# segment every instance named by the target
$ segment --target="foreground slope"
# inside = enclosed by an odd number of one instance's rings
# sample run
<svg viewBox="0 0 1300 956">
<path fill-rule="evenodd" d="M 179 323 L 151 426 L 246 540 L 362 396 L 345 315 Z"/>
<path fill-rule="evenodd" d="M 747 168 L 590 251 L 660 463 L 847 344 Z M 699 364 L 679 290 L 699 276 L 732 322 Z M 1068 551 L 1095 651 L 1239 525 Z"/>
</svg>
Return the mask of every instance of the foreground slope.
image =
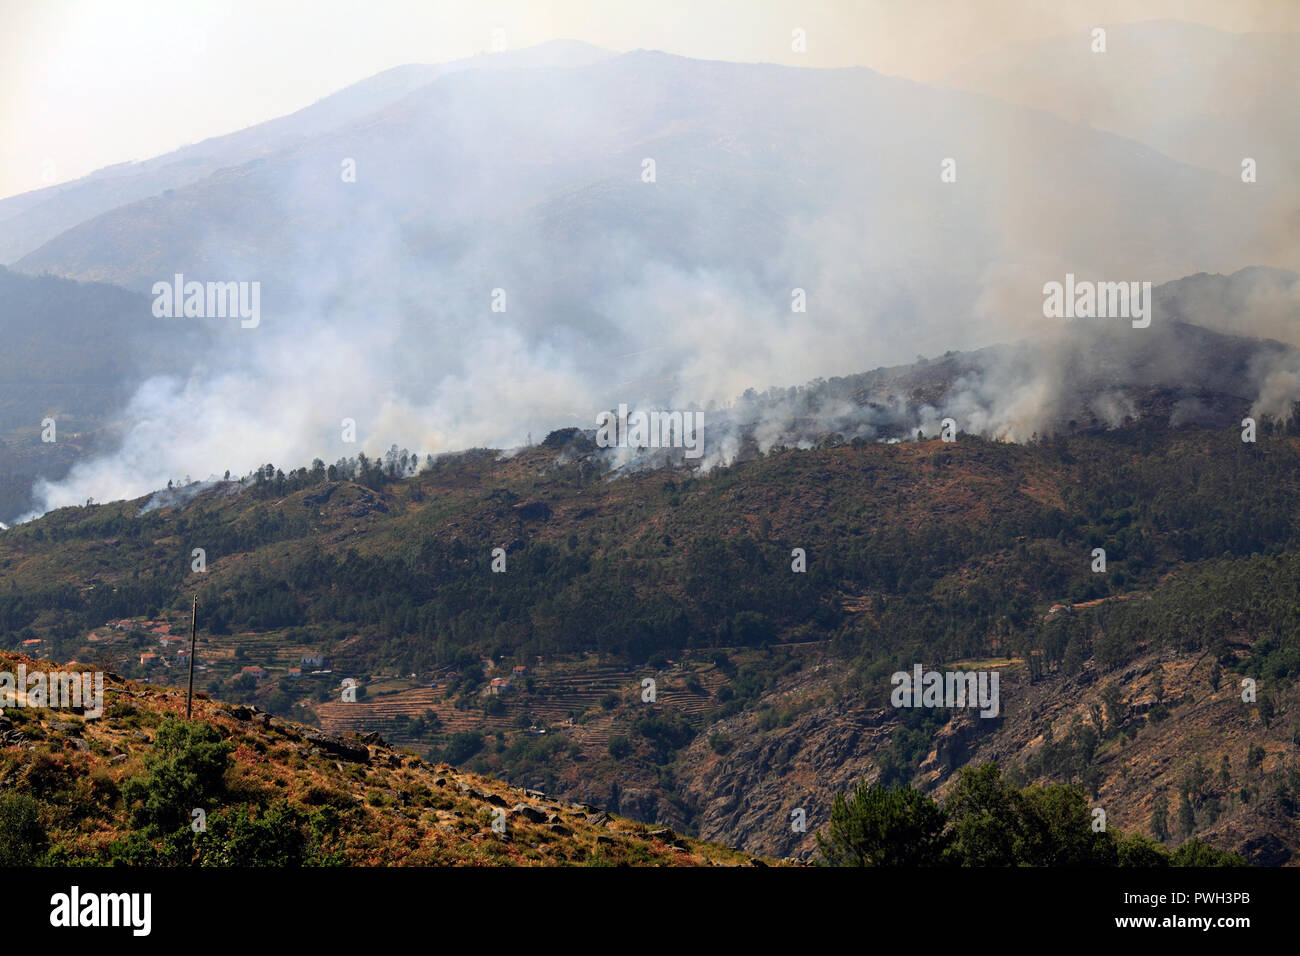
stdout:
<svg viewBox="0 0 1300 956">
<path fill-rule="evenodd" d="M 614 817 L 598 808 L 511 788 L 489 778 L 432 765 L 373 736 L 364 739 L 336 737 L 247 707 L 222 704 L 199 695 L 193 718 L 211 737 L 198 744 L 176 744 L 185 708 L 184 693 L 136 684 L 108 674 L 103 716 L 19 706 L 0 716 L 0 778 L 6 863 L 99 864 L 199 863 L 213 865 L 309 863 L 333 865 L 740 865 L 752 858 L 737 851 L 680 837 L 671 831 Z M 20 655 L 2 654 L 0 670 L 54 670 L 58 667 Z M 228 750 L 228 766 L 203 784 L 205 763 L 217 749 Z M 169 830 L 159 822 L 170 814 L 180 825 Z M 182 769 L 201 781 L 183 780 Z M 172 754 L 173 763 L 154 763 Z"/>
</svg>

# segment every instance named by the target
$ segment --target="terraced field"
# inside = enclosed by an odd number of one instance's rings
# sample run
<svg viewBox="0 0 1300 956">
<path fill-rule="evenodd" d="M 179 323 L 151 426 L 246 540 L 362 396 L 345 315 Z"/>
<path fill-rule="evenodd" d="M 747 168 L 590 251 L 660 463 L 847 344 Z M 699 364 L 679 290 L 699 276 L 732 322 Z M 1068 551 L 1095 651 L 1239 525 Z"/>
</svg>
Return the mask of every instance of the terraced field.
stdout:
<svg viewBox="0 0 1300 956">
<path fill-rule="evenodd" d="M 656 681 L 657 708 L 664 712 L 681 712 L 691 719 L 701 718 L 715 703 L 714 694 L 727 678 L 712 665 L 681 666 L 657 672 L 618 666 L 561 663 L 533 671 L 533 692 L 524 691 L 522 682 L 499 698 L 505 710 L 498 714 L 487 713 L 481 708 L 457 709 L 443 687 L 419 686 L 385 693 L 370 686 L 366 697 L 353 703 L 333 701 L 311 705 L 323 728 L 336 733 L 378 731 L 395 742 L 417 744 L 409 734 L 406 721 L 414 721 L 432 711 L 439 719 L 439 733 L 448 734 L 474 730 L 488 732 L 522 730 L 521 716 L 531 725 L 544 726 L 568 735 L 588 754 L 604 753 L 612 736 L 629 733 L 631 720 L 641 705 L 642 679 L 652 675 Z M 694 674 L 705 693 L 688 690 L 684 684 Z M 604 702 L 612 694 L 618 701 L 607 711 Z"/>
</svg>

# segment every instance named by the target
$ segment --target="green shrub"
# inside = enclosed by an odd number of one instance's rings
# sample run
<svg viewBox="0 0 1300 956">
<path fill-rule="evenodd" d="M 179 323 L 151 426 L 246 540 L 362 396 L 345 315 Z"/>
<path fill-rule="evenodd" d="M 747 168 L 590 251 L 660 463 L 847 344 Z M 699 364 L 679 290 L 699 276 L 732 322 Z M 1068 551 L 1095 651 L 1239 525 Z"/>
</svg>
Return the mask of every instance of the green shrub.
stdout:
<svg viewBox="0 0 1300 956">
<path fill-rule="evenodd" d="M 1245 859 L 1237 855 L 1217 849 L 1193 837 L 1181 844 L 1172 856 L 1172 865 L 1178 867 L 1240 867 L 1249 865 Z"/>
<path fill-rule="evenodd" d="M 1139 833 L 1132 833 L 1117 841 L 1116 849 L 1119 867 L 1168 867 L 1171 861 L 1169 851 L 1158 841 Z"/>
<path fill-rule="evenodd" d="M 482 735 L 474 730 L 455 733 L 442 753 L 441 760 L 452 765 L 458 765 L 464 763 L 482 750 L 484 743 Z"/>
<path fill-rule="evenodd" d="M 337 830 L 336 818 L 326 809 L 307 815 L 285 803 L 279 803 L 255 817 L 242 807 L 218 814 L 195 840 L 201 866 L 228 867 L 299 867 L 311 865 L 336 865 L 341 861 L 335 856 L 322 851 L 322 839 Z"/>
<path fill-rule="evenodd" d="M 0 867 L 32 866 L 39 860 L 45 849 L 47 841 L 46 832 L 40 820 L 40 809 L 36 800 L 25 794 L 3 793 L 0 797 Z"/>
<path fill-rule="evenodd" d="M 210 807 L 219 802 L 226 790 L 224 777 L 232 748 L 213 727 L 199 722 L 189 723 L 169 717 L 159 726 L 151 752 L 144 757 L 146 773 L 126 780 L 121 788 L 132 826 L 144 828 L 149 834 L 169 833 L 181 827 L 188 827 L 193 809 Z"/>
<path fill-rule="evenodd" d="M 817 842 L 824 864 L 835 866 L 935 866 L 954 862 L 951 853 L 952 836 L 946 832 L 947 819 L 943 809 L 929 797 L 909 787 L 890 788 L 861 784 L 848 800 L 841 792 L 834 799 L 826 835 L 817 834 Z"/>
</svg>

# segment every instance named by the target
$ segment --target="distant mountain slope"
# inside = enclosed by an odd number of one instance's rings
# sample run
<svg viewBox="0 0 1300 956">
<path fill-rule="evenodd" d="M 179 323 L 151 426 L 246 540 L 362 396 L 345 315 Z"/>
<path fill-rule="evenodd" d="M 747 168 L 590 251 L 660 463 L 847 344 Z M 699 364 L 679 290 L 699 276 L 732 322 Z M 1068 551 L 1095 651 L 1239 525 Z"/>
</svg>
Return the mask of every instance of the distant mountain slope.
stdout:
<svg viewBox="0 0 1300 956">
<path fill-rule="evenodd" d="M 115 208 L 189 185 L 226 167 L 244 164 L 363 117 L 444 75 L 461 70 L 495 69 L 588 64 L 611 54 L 575 41 L 557 41 L 530 48 L 438 64 L 415 64 L 393 68 L 348 87 L 290 115 L 207 140 L 146 161 L 114 165 L 72 182 L 0 200 L 0 264 L 13 262 L 65 230 Z"/>
<path fill-rule="evenodd" d="M 124 417 L 130 399 L 147 379 L 160 375 L 187 377 L 221 335 L 218 329 L 200 322 L 154 318 L 149 297 L 105 284 L 76 282 L 51 276 L 31 277 L 0 268 L 0 433 L 0 521 L 11 521 L 33 508 L 32 487 L 39 480 L 60 480 L 75 462 L 93 453 L 108 454 L 115 448 L 122 429 L 131 425 Z M 54 441 L 42 441 L 45 419 L 55 419 Z"/>
<path fill-rule="evenodd" d="M 1127 136 L 1190 164 L 1232 175 L 1239 173 L 1243 157 L 1257 160 L 1260 179 L 1286 185 L 1288 196 L 1297 196 L 1296 175 L 1300 168 L 1300 129 L 1281 104 L 1300 91 L 1300 34 L 1228 33 L 1197 24 L 1173 21 L 1151 21 L 1127 24 L 1096 24 L 1107 29 L 1105 53 L 1093 53 L 1091 31 L 1024 43 L 994 52 L 959 67 L 940 81 L 945 85 L 1052 112 L 1075 122 Z"/>
<path fill-rule="evenodd" d="M 817 443 L 830 434 L 844 440 L 910 439 L 920 430 L 933 437 L 948 418 L 960 432 L 1013 441 L 1115 427 L 1129 421 L 1172 427 L 1193 424 L 1219 428 L 1238 424 L 1245 415 L 1287 417 L 1300 397 L 1300 352 L 1284 342 L 1238 334 L 1272 331 L 1285 340 L 1294 340 L 1300 309 L 1300 276 L 1283 270 L 1247 269 L 1229 276 L 1200 274 L 1154 287 L 1151 327 L 1134 330 L 1129 322 L 1102 319 L 1046 320 L 1036 335 L 1014 342 L 843 376 L 786 389 L 748 390 L 734 405 L 710 415 L 708 463 L 715 463 L 748 443 L 758 448 Z"/>
<path fill-rule="evenodd" d="M 616 300 L 644 280 L 648 264 L 715 272 L 744 294 L 786 298 L 797 281 L 812 286 L 835 309 L 852 297 L 912 296 L 909 307 L 922 312 L 964 281 L 966 294 L 996 260 L 1019 256 L 1074 263 L 1078 272 L 1124 272 L 1157 280 L 1195 268 L 1264 261 L 1255 231 L 1274 191 L 1266 184 L 1245 194 L 1227 177 L 1188 168 L 1138 144 L 994 101 L 886 78 L 862 69 L 823 71 L 705 62 L 639 51 L 570 70 L 462 71 L 444 76 L 380 111 L 154 198 L 126 205 L 73 228 L 20 259 L 18 269 L 109 280 L 141 290 L 174 271 L 265 280 L 286 309 L 342 294 L 352 286 L 438 291 L 447 324 L 464 319 L 491 281 L 530 291 L 528 325 L 566 323 L 594 336 Z M 960 157 L 958 184 L 940 183 L 940 160 Z M 358 183 L 340 183 L 340 161 L 357 159 Z M 643 159 L 655 160 L 657 183 L 641 183 Z M 948 276 L 926 304 L 919 287 Z M 857 276 L 842 260 L 848 255 L 860 262 Z M 1106 199 L 1080 205 L 1080 194 Z"/>
<path fill-rule="evenodd" d="M 72 384 L 111 388 L 118 400 L 128 397 L 142 375 L 186 372 L 209 344 L 218 338 L 218 326 L 198 320 L 155 318 L 150 297 L 104 283 L 78 282 L 52 276 L 29 276 L 0 268 L 0 333 L 5 339 L 0 361 L 0 382 L 11 387 L 23 387 L 31 397 L 43 386 Z M 7 413 L 0 420 L 0 428 L 13 427 L 18 421 Z"/>
</svg>

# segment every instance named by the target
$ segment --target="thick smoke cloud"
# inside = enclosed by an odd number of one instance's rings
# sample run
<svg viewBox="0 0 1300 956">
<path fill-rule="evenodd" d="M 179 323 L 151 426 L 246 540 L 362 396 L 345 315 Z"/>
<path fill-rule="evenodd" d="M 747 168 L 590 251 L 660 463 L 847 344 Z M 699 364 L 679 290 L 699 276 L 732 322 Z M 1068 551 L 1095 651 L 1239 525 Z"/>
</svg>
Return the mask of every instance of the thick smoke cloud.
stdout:
<svg viewBox="0 0 1300 956">
<path fill-rule="evenodd" d="M 966 431 L 1019 442 L 1073 420 L 1114 426 L 1137 414 L 1137 389 L 1200 373 L 1204 343 L 1174 320 L 1296 344 L 1297 285 L 1287 273 L 1258 271 L 1164 287 L 1151 330 L 1116 326 L 1097 337 L 1043 316 L 1043 284 L 1072 272 L 1086 278 L 1158 282 L 1261 264 L 1295 268 L 1293 193 L 1179 162 L 1131 140 L 968 93 L 939 90 L 858 70 L 822 71 L 691 61 L 642 51 L 588 66 L 447 76 L 372 117 L 177 192 L 173 201 L 107 217 L 43 249 L 35 262 L 66 264 L 98 247 L 115 279 L 142 289 L 169 276 L 262 282 L 263 319 L 257 329 L 228 328 L 187 377 L 150 377 L 123 411 L 121 447 L 35 489 L 40 509 L 142 495 L 176 478 L 242 474 L 269 462 L 286 468 L 401 445 L 423 454 L 481 446 L 512 448 L 564 425 L 593 429 L 597 412 L 618 406 L 706 410 L 706 467 L 731 460 L 746 446 L 810 443 L 827 433 L 879 441 L 937 429 L 946 416 Z M 1300 395 L 1300 370 L 1291 353 L 1264 351 L 1226 387 L 1250 387 L 1255 408 L 1279 415 Z M 934 359 L 926 368 L 848 381 L 868 369 L 909 363 L 923 353 Z M 1194 96 L 1165 103 L 1172 116 L 1193 117 L 1200 104 Z M 1025 341 L 943 362 L 941 353 Z M 340 181 L 343 159 L 356 159 L 358 182 Z M 957 182 L 941 181 L 943 158 L 956 157 Z M 1294 135 L 1295 112 L 1278 110 L 1277 126 Z M 805 290 L 807 311 L 791 310 L 793 289 Z M 356 443 L 343 441 L 343 419 L 356 420 Z M 1184 402 L 1176 421 L 1196 421 L 1198 409 Z M 643 182 L 644 158 L 655 159 L 655 181 Z M 492 311 L 494 289 L 505 290 L 505 311 Z"/>
</svg>

